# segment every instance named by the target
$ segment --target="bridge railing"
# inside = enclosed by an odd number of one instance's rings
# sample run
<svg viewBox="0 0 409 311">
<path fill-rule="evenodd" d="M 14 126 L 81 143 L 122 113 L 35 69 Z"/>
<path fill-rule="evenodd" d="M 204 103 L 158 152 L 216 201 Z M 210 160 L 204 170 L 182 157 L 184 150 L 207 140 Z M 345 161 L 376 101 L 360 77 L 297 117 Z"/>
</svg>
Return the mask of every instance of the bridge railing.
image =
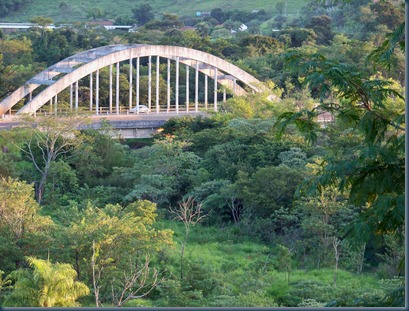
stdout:
<svg viewBox="0 0 409 311">
<path fill-rule="evenodd" d="M 93 116 L 98 115 L 104 116 L 102 115 L 133 115 L 138 114 L 134 112 L 130 112 L 129 106 L 121 105 L 118 112 L 115 107 L 110 108 L 108 107 L 98 107 L 98 114 L 94 106 L 92 110 L 81 108 L 77 113 L 87 115 Z M 50 106 L 47 105 L 36 111 L 35 116 L 62 115 L 72 113 L 76 109 L 61 105 L 60 107 Z M 178 105 L 178 113 L 192 113 L 196 112 L 200 113 L 207 112 L 215 110 L 214 109 L 212 104 L 205 105 L 204 103 L 198 103 L 197 108 L 195 102 L 190 102 L 187 106 L 186 103 Z M 175 104 L 171 104 L 168 108 L 167 104 L 163 104 L 165 105 L 160 105 L 159 111 L 156 110 L 156 106 L 152 104 L 150 112 L 142 112 L 138 113 L 142 115 L 148 114 L 165 113 L 175 113 L 177 112 Z M 0 116 L 0 120 L 4 120 L 12 118 L 15 118 L 18 109 L 10 109 L 4 114 Z"/>
</svg>

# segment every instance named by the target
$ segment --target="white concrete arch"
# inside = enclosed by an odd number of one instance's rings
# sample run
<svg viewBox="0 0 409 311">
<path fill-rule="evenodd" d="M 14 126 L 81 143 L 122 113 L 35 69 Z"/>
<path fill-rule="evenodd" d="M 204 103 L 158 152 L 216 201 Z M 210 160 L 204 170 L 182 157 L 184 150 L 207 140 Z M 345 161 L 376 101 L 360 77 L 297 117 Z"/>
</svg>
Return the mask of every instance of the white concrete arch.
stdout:
<svg viewBox="0 0 409 311">
<path fill-rule="evenodd" d="M 216 87 L 218 83 L 223 85 L 230 89 L 234 94 L 242 95 L 246 92 L 235 81 L 240 81 L 247 86 L 256 92 L 260 92 L 262 85 L 256 78 L 234 65 L 220 58 L 204 52 L 184 47 L 151 45 L 130 44 L 128 45 L 113 45 L 101 47 L 79 53 L 69 57 L 48 68 L 35 76 L 14 92 L 0 102 L 0 115 L 4 114 L 22 99 L 28 95 L 30 96 L 29 100 L 16 114 L 33 114 L 44 105 L 58 96 L 56 95 L 68 87 L 72 88 L 75 83 L 77 93 L 79 80 L 94 73 L 98 74 L 99 70 L 105 67 L 111 66 L 127 60 L 138 59 L 138 67 L 140 57 L 146 57 L 157 56 L 164 58 L 175 60 L 177 64 L 181 63 L 194 68 L 196 72 L 200 72 L 216 80 L 215 89 L 215 101 L 217 91 Z M 47 87 L 32 99 L 30 94 L 41 85 L 47 85 Z M 78 97 L 76 100 L 76 109 L 78 106 Z M 59 76 L 62 72 L 64 76 Z M 215 110 L 217 110 L 216 103 Z"/>
</svg>

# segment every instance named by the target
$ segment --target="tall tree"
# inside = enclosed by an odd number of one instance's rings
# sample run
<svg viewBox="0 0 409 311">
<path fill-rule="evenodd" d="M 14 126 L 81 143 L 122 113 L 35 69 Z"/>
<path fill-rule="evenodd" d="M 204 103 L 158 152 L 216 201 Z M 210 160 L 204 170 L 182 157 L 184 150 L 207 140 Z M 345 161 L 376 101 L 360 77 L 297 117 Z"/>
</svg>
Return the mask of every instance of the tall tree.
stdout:
<svg viewBox="0 0 409 311">
<path fill-rule="evenodd" d="M 21 84 L 34 74 L 35 69 L 31 62 L 32 45 L 30 40 L 26 38 L 20 39 L 9 39 L 5 38 L 5 39 L 0 40 L 0 99 L 9 94 Z"/>
<path fill-rule="evenodd" d="M 153 8 L 147 3 L 143 3 L 145 4 L 141 4 L 136 8 L 132 9 L 133 17 L 137 20 L 140 25 L 144 25 L 145 24 L 153 19 L 154 19 L 154 13 L 152 12 Z"/>
<path fill-rule="evenodd" d="M 2 267 L 9 269 L 13 266 L 7 262 L 11 259 L 15 259 L 14 268 L 20 268 L 22 265 L 23 256 L 28 254 L 31 251 L 30 242 L 33 244 L 32 247 L 38 246 L 39 241 L 45 242 L 47 231 L 53 223 L 50 218 L 39 215 L 40 208 L 38 204 L 34 199 L 33 195 L 34 193 L 32 185 L 9 178 L 0 178 L 0 223 L 1 241 L 0 245 L 1 252 L 10 256 L 8 260 L 2 259 Z"/>
<path fill-rule="evenodd" d="M 61 18 L 65 18 L 71 13 L 71 9 L 70 6 L 65 2 L 63 1 L 59 3 L 59 8 L 61 11 Z"/>
<path fill-rule="evenodd" d="M 152 266 L 147 256 L 172 245 L 172 232 L 168 230 L 157 230 L 153 226 L 156 221 L 156 205 L 148 201 L 136 201 L 124 207 L 117 205 L 108 205 L 103 208 L 98 208 L 90 204 L 86 208 L 77 219 L 73 220 L 67 231 L 67 235 L 75 264 L 75 268 L 81 275 L 81 279 L 92 282 L 93 292 L 96 306 L 102 306 L 106 301 L 121 305 L 126 301 L 145 295 L 155 287 L 162 278 Z"/>
<path fill-rule="evenodd" d="M 202 203 L 196 203 L 194 197 L 190 197 L 181 200 L 178 204 L 178 208 L 174 208 L 170 207 L 170 212 L 175 215 L 174 219 L 183 223 L 185 228 L 185 233 L 183 242 L 181 243 L 180 277 L 183 281 L 184 263 L 184 256 L 187 243 L 191 227 L 202 221 L 207 215 L 202 212 Z"/>
<path fill-rule="evenodd" d="M 43 197 L 45 184 L 51 168 L 51 164 L 61 156 L 73 156 L 75 150 L 81 142 L 81 138 L 78 134 L 78 129 L 80 125 L 85 123 L 84 117 L 72 116 L 58 117 L 50 115 L 45 117 L 37 117 L 35 121 L 29 118 L 25 120 L 26 126 L 30 128 L 24 141 L 18 144 L 21 150 L 32 163 L 39 174 L 39 178 L 36 182 L 36 199 L 40 204 Z"/>
<path fill-rule="evenodd" d="M 105 14 L 105 13 L 101 8 L 97 7 L 93 7 L 87 11 L 87 17 L 89 18 L 91 17 L 95 21 L 99 18 L 103 17 Z"/>
</svg>

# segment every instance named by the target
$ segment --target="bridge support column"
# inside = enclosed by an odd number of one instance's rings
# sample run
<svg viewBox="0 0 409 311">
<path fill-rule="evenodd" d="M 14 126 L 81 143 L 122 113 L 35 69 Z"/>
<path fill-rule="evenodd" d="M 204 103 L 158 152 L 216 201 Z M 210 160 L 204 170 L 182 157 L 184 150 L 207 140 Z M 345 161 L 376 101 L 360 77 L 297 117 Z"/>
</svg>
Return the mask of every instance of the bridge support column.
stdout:
<svg viewBox="0 0 409 311">
<path fill-rule="evenodd" d="M 148 104 L 149 112 L 151 109 L 151 94 L 152 88 L 151 90 L 152 84 L 152 58 L 150 55 L 148 58 Z"/>
<path fill-rule="evenodd" d="M 205 109 L 207 112 L 208 106 L 208 77 L 209 76 L 205 75 L 205 87 L 203 88 L 205 88 L 204 92 L 205 90 L 204 97 L 205 105 Z"/>
<path fill-rule="evenodd" d="M 156 113 L 158 113 L 160 112 L 159 99 L 159 81 L 160 63 L 160 58 L 161 57 L 157 56 L 156 69 Z"/>
<path fill-rule="evenodd" d="M 89 108 L 90 112 L 92 112 L 93 106 L 93 73 L 90 73 L 90 97 Z"/>
<path fill-rule="evenodd" d="M 52 97 L 49 102 L 49 114 L 53 113 L 52 112 L 52 108 L 53 104 Z M 11 110 L 10 108 L 10 112 L 11 114 Z"/>
<path fill-rule="evenodd" d="M 78 85 L 78 81 L 76 81 L 75 86 L 75 109 L 76 113 L 78 110 L 78 104 L 79 100 L 78 95 L 78 89 L 79 89 Z"/>
<path fill-rule="evenodd" d="M 132 88 L 133 80 L 132 82 L 133 76 L 132 69 L 133 67 L 132 62 L 132 58 L 130 58 L 129 63 L 130 67 L 129 72 L 129 109 L 132 109 L 132 100 L 133 102 L 132 93 Z"/>
<path fill-rule="evenodd" d="M 214 70 L 214 111 L 218 112 L 217 111 L 217 73 L 218 71 L 216 67 Z"/>
<path fill-rule="evenodd" d="M 226 89 L 224 86 L 223 93 L 223 101 L 225 104 L 226 100 Z"/>
<path fill-rule="evenodd" d="M 116 67 L 116 113 L 118 116 L 119 112 L 119 62 L 117 62 Z"/>
<path fill-rule="evenodd" d="M 176 57 L 176 79 L 175 96 L 175 105 L 176 113 L 179 113 L 179 57 Z"/>
<path fill-rule="evenodd" d="M 188 114 L 189 110 L 189 76 L 190 78 L 189 73 L 189 67 L 190 66 L 186 65 L 186 111 Z"/>
<path fill-rule="evenodd" d="M 200 63 L 196 62 L 195 75 L 195 111 L 197 114 L 198 110 L 198 91 L 199 75 L 199 69 L 198 71 L 199 64 Z"/>
<path fill-rule="evenodd" d="M 55 115 L 57 115 L 58 109 L 57 104 L 58 102 L 57 93 L 54 98 L 54 109 Z"/>
<path fill-rule="evenodd" d="M 73 107 L 73 84 L 70 84 L 70 111 L 72 111 Z"/>
<path fill-rule="evenodd" d="M 140 97 L 139 99 L 140 91 L 139 89 L 140 85 L 140 59 L 138 56 L 136 59 L 136 100 L 137 114 L 139 114 L 139 107 Z"/>
<path fill-rule="evenodd" d="M 96 115 L 99 115 L 99 68 L 96 72 L 96 103 L 95 101 L 96 109 Z"/>
<path fill-rule="evenodd" d="M 113 95 L 112 88 L 113 81 L 112 72 L 113 71 L 112 64 L 109 67 L 109 112 L 111 115 L 112 111 L 112 104 L 113 98 L 112 100 Z"/>
<path fill-rule="evenodd" d="M 169 113 L 170 109 L 170 60 L 168 57 L 167 62 L 167 113 Z"/>
</svg>

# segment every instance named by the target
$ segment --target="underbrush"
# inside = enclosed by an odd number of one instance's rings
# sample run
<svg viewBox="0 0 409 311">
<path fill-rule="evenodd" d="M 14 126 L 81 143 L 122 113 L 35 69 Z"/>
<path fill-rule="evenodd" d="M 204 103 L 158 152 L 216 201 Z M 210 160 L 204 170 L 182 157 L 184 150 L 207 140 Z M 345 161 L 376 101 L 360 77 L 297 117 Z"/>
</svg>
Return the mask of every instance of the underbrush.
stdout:
<svg viewBox="0 0 409 311">
<path fill-rule="evenodd" d="M 172 277 L 159 287 L 152 296 L 152 305 L 160 307 L 174 306 L 209 307 L 285 307 L 360 306 L 377 306 L 386 293 L 386 289 L 381 280 L 374 275 L 366 274 L 355 274 L 338 268 L 334 282 L 334 269 L 304 270 L 296 269 L 296 262 L 292 263 L 293 269 L 289 271 L 280 266 L 280 261 L 274 245 L 269 246 L 243 239 L 233 234 L 235 228 L 211 228 L 198 225 L 192 228 L 190 233 L 185 251 L 183 269 L 183 280 L 180 276 L 180 244 L 184 237 L 184 228 L 181 224 L 173 222 L 166 222 L 161 224 L 175 231 L 175 247 L 168 251 L 168 268 L 171 273 Z"/>
</svg>

